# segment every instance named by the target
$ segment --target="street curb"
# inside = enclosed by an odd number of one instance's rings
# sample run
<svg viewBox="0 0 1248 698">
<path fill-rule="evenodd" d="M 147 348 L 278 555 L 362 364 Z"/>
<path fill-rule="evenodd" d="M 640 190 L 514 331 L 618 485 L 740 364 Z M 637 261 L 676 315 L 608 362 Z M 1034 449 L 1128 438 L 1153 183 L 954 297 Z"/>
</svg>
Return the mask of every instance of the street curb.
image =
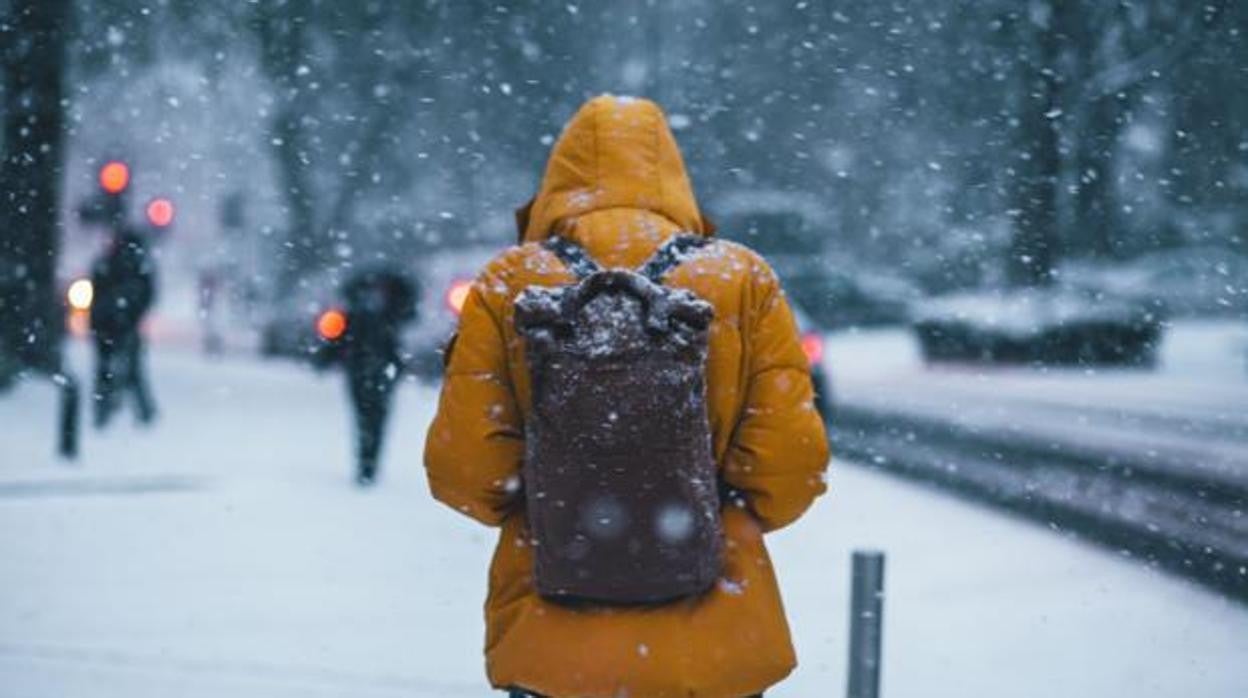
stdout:
<svg viewBox="0 0 1248 698">
<path fill-rule="evenodd" d="M 840 455 L 848 460 L 945 488 L 1047 524 L 1075 531 L 1093 541 L 1130 554 L 1248 604 L 1248 493 L 1222 478 L 1206 479 L 1140 462 L 1126 454 L 1082 453 L 1074 443 L 1037 443 L 1016 432 L 1003 433 L 965 427 L 938 418 L 905 414 L 841 403 L 836 407 L 834 442 Z"/>
</svg>

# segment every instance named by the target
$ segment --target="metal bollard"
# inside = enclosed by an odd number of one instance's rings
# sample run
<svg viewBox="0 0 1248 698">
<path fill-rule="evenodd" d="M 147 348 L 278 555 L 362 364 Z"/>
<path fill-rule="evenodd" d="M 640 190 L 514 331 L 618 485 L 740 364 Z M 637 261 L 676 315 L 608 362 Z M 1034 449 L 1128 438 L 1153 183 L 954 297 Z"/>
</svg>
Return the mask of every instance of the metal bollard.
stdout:
<svg viewBox="0 0 1248 698">
<path fill-rule="evenodd" d="M 852 556 L 852 585 L 848 685 L 848 698 L 878 698 L 880 683 L 884 566 L 884 553 L 876 551 L 855 551 Z"/>
<path fill-rule="evenodd" d="M 78 454 L 79 432 L 80 396 L 78 384 L 73 375 L 64 370 L 53 375 L 53 381 L 60 391 L 60 407 L 58 435 L 58 452 L 63 458 L 70 459 L 76 458 Z"/>
</svg>

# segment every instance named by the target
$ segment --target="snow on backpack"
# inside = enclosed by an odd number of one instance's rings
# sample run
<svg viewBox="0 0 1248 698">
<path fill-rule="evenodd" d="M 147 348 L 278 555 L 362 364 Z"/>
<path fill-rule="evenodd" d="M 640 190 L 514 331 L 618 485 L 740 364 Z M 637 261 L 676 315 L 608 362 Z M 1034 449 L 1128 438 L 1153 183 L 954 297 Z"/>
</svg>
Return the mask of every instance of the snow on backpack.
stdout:
<svg viewBox="0 0 1248 698">
<path fill-rule="evenodd" d="M 607 604 L 659 603 L 702 593 L 715 583 L 721 568 L 720 501 L 707 412 L 705 366 L 713 307 L 689 291 L 663 286 L 662 279 L 692 251 L 709 243 L 704 238 L 683 234 L 670 239 L 637 271 L 601 268 L 581 247 L 563 237 L 551 237 L 545 244 L 579 280 L 574 285 L 556 288 L 530 287 L 517 296 L 515 322 L 524 342 L 532 386 L 532 410 L 526 424 L 525 485 L 528 522 L 535 545 L 535 581 L 539 594 L 553 600 Z"/>
</svg>

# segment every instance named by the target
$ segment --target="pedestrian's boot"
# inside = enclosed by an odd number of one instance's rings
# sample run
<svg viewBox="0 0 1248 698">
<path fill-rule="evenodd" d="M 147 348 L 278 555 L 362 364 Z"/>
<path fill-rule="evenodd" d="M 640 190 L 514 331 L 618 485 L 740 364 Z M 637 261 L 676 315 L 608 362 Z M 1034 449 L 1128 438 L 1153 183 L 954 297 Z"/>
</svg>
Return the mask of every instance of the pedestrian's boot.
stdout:
<svg viewBox="0 0 1248 698">
<path fill-rule="evenodd" d="M 155 422 L 157 415 L 157 411 L 151 399 L 150 394 L 145 385 L 136 385 L 134 389 L 135 391 L 137 411 L 136 416 L 138 423 L 144 426 L 150 426 Z"/>
<path fill-rule="evenodd" d="M 374 484 L 376 479 L 376 465 L 372 462 L 361 462 L 357 472 L 356 483 L 362 487 L 368 487 Z"/>
<path fill-rule="evenodd" d="M 111 392 L 96 392 L 93 396 L 93 421 L 95 428 L 100 429 L 104 428 L 110 421 L 116 408 L 116 398 Z"/>
</svg>

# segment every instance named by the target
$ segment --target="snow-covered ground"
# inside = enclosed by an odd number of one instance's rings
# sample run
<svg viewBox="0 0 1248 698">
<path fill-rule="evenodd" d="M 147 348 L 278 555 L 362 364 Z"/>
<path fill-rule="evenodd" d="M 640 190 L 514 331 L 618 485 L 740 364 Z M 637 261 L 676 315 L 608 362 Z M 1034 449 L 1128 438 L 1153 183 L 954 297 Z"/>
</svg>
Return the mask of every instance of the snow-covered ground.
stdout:
<svg viewBox="0 0 1248 698">
<path fill-rule="evenodd" d="M 283 363 L 269 364 L 239 357 L 212 363 L 182 348 L 155 349 L 153 383 L 163 418 L 149 431 L 122 421 L 105 434 L 87 432 L 80 463 L 66 466 L 52 458 L 54 399 L 50 386 L 27 383 L 0 398 L 0 698 L 402 696 L 488 696 L 481 666 L 482 605 L 493 534 L 429 500 L 420 463 L 422 437 L 437 394 L 414 383 L 399 391 L 382 484 L 369 492 L 350 486 L 348 423 L 341 380 Z M 801 523 L 772 537 L 802 667 L 770 696 L 804 698 L 843 693 L 850 550 L 877 547 L 888 553 L 883 690 L 887 696 L 1248 696 L 1248 608 L 1067 536 L 849 464 L 833 463 L 830 492 Z M 80 346 L 73 355 L 81 376 L 88 375 Z M 882 351 L 862 362 L 876 368 L 886 360 Z"/>
<path fill-rule="evenodd" d="M 1212 473 L 1228 481 L 1248 482 L 1248 323 L 1223 321 L 1185 322 L 1171 326 L 1163 339 L 1157 369 L 1038 369 L 1024 366 L 942 363 L 924 366 L 913 337 L 904 329 L 838 334 L 827 343 L 826 359 L 838 404 L 875 410 L 883 414 L 919 416 L 974 430 L 1026 433 L 1029 437 L 1067 445 L 1071 450 L 1131 456 L 1131 462 L 1173 461 L 1176 468 L 1193 473 Z"/>
</svg>

